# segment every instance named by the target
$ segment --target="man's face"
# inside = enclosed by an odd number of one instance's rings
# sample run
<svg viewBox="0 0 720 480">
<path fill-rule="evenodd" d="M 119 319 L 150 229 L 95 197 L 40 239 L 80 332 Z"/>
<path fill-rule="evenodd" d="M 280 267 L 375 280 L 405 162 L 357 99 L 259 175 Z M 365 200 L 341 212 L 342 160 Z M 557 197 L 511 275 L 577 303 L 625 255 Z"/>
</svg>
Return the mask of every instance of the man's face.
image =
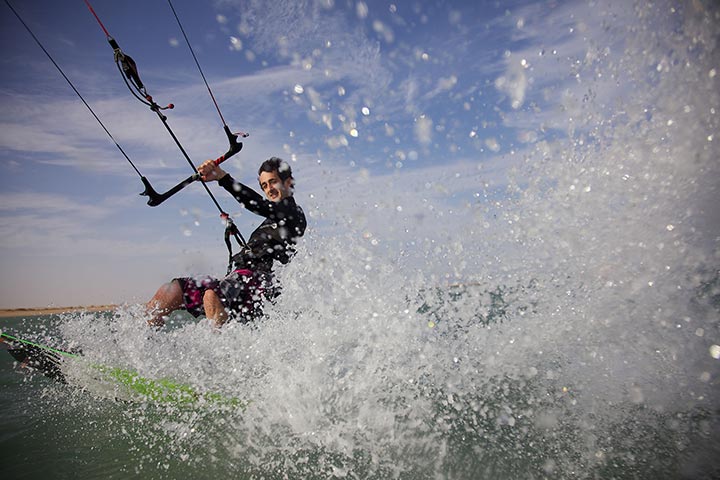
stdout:
<svg viewBox="0 0 720 480">
<path fill-rule="evenodd" d="M 283 182 L 280 178 L 277 171 L 268 172 L 262 171 L 259 177 L 259 183 L 268 200 L 274 202 L 278 202 L 291 195 L 292 179 L 288 178 Z"/>
</svg>

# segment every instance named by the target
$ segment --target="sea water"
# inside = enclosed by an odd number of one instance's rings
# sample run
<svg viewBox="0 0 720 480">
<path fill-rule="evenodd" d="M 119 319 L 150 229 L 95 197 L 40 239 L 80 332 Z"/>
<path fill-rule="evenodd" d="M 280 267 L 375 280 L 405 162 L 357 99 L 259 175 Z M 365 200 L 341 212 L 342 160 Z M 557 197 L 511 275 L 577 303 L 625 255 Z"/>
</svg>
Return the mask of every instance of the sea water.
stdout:
<svg viewBox="0 0 720 480">
<path fill-rule="evenodd" d="M 159 333 L 143 327 L 142 312 L 131 305 L 111 314 L 82 313 L 1 323 L 40 341 L 82 350 L 89 361 L 129 368 L 148 378 L 172 378 L 199 389 L 247 401 L 244 407 L 207 404 L 188 406 L 122 399 L 77 373 L 67 386 L 14 372 L 10 358 L 2 357 L 2 471 L 11 478 L 209 478 L 217 476 L 236 478 L 717 478 L 720 474 L 718 403 L 720 295 L 718 117 L 718 10 L 691 1 L 669 28 L 664 13 L 642 3 L 633 9 L 626 52 L 609 52 L 598 38 L 597 50 L 579 63 L 577 75 L 610 77 L 627 85 L 627 95 L 608 100 L 590 79 L 586 96 L 564 98 L 569 138 L 539 141 L 526 150 L 508 153 L 509 185 L 500 192 L 474 163 L 420 178 L 407 171 L 369 180 L 361 174 L 332 181 L 367 182 L 367 196 L 340 210 L 342 188 L 319 192 L 306 207 L 312 226 L 291 263 L 278 272 L 284 292 L 254 325 L 231 324 L 219 331 L 181 315 Z M 473 193 L 459 200 L 446 191 L 460 177 L 477 185 Z M 419 185 L 416 198 L 393 198 L 392 184 L 411 181 Z"/>
</svg>

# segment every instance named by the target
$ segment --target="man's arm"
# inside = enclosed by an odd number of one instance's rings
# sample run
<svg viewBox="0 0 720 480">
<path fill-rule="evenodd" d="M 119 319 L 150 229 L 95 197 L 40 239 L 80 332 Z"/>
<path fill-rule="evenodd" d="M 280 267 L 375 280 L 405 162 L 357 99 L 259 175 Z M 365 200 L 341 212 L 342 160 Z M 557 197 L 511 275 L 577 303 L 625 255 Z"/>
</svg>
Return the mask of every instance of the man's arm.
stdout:
<svg viewBox="0 0 720 480">
<path fill-rule="evenodd" d="M 249 211 L 266 218 L 275 218 L 277 210 L 276 205 L 264 198 L 254 190 L 239 182 L 237 182 L 226 172 L 212 160 L 207 160 L 197 168 L 204 182 L 216 181 Z"/>
<path fill-rule="evenodd" d="M 212 160 L 207 160 L 197 168 L 204 182 L 216 181 L 240 203 L 247 209 L 253 213 L 274 220 L 281 220 L 287 216 L 292 214 L 285 201 L 275 203 L 268 200 L 251 188 L 241 183 L 236 181 L 226 172 Z"/>
<path fill-rule="evenodd" d="M 230 174 L 226 174 L 222 178 L 218 180 L 218 184 L 231 194 L 235 199 L 251 212 L 264 217 L 274 219 L 277 217 L 279 204 L 276 204 L 264 198 L 254 190 L 241 183 L 234 180 Z"/>
</svg>

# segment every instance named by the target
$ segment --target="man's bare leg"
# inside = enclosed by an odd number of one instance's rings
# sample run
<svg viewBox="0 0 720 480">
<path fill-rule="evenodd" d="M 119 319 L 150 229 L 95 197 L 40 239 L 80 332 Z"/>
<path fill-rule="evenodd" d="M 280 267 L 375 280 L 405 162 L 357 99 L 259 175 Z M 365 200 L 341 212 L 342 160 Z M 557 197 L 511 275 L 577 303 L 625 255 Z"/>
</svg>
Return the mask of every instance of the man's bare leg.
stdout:
<svg viewBox="0 0 720 480">
<path fill-rule="evenodd" d="M 203 300 L 204 308 L 206 316 L 218 329 L 228 320 L 228 315 L 218 295 L 212 290 L 208 290 L 204 293 Z"/>
<path fill-rule="evenodd" d="M 153 312 L 154 316 L 147 321 L 148 325 L 153 326 L 162 327 L 165 323 L 167 316 L 174 311 L 183 307 L 183 293 L 179 283 L 176 279 L 170 282 L 161 286 L 150 301 L 146 305 L 147 311 Z"/>
</svg>

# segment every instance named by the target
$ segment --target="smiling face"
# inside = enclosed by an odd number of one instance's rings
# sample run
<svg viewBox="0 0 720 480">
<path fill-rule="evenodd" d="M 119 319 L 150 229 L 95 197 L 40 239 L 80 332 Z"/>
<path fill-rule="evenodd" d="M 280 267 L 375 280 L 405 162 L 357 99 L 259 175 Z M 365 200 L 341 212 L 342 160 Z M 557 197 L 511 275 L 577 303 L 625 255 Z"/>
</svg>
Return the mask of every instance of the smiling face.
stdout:
<svg viewBox="0 0 720 480">
<path fill-rule="evenodd" d="M 266 195 L 267 199 L 273 202 L 278 202 L 287 197 L 292 195 L 292 178 L 288 178 L 284 181 L 282 181 L 277 171 L 275 170 L 270 172 L 264 171 L 261 172 L 259 178 L 260 187 Z"/>
</svg>

